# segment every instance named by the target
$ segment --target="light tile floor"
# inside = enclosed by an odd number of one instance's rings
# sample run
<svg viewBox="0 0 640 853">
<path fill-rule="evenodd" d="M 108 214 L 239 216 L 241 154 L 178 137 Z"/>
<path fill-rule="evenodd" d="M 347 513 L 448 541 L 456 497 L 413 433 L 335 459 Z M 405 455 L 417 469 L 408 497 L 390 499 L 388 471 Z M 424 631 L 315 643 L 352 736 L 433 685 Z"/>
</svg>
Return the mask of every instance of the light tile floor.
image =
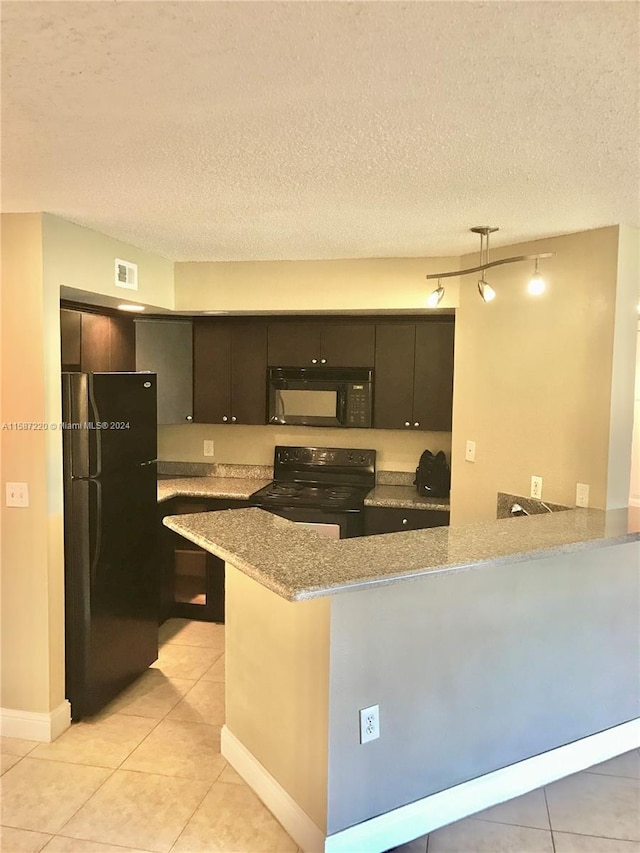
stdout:
<svg viewBox="0 0 640 853">
<path fill-rule="evenodd" d="M 73 726 L 51 745 L 2 737 L 2 790 L 0 850 L 9 853 L 200 853 L 300 853 L 295 843 L 220 754 L 220 730 L 224 720 L 224 626 L 175 619 L 160 628 L 161 651 L 158 662 L 100 714 Z M 640 751 L 636 750 L 436 831 L 395 850 L 399 853 L 640 853 Z"/>
</svg>

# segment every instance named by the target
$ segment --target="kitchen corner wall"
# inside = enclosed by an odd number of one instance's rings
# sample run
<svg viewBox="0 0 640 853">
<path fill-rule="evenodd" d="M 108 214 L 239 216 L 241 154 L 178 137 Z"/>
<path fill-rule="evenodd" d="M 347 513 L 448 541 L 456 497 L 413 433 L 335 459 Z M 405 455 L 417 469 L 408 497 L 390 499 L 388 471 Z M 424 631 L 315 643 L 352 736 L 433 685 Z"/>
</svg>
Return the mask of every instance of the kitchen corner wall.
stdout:
<svg viewBox="0 0 640 853">
<path fill-rule="evenodd" d="M 638 250 L 637 232 L 625 231 L 624 260 L 619 266 L 619 227 L 610 227 L 501 248 L 492 252 L 492 259 L 532 253 L 555 252 L 555 256 L 539 263 L 548 288 L 541 297 L 530 297 L 525 290 L 534 264 L 507 265 L 489 270 L 486 277 L 498 293 L 494 302 L 484 304 L 478 295 L 475 276 L 461 280 L 460 307 L 457 311 L 452 456 L 452 525 L 494 518 L 497 491 L 529 495 L 531 475 L 543 477 L 543 499 L 574 507 L 577 482 L 590 484 L 590 506 L 604 508 L 627 503 L 630 465 L 633 412 L 633 377 L 638 295 L 633 263 L 629 260 Z M 476 441 L 475 463 L 465 462 L 465 441 Z M 478 255 L 461 258 L 461 268 L 476 264 Z M 609 473 L 617 484 L 608 497 Z"/>
</svg>

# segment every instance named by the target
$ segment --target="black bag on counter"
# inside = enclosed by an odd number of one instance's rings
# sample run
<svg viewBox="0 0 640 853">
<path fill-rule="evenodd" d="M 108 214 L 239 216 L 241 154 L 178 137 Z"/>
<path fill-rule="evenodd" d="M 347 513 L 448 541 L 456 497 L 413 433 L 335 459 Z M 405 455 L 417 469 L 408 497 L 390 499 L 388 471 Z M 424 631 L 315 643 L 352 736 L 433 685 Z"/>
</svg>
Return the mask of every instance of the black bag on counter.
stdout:
<svg viewBox="0 0 640 853">
<path fill-rule="evenodd" d="M 417 487 L 418 494 L 424 497 L 448 497 L 450 492 L 450 470 L 444 452 L 440 451 L 434 455 L 426 449 L 422 454 L 417 468 L 414 483 Z"/>
</svg>

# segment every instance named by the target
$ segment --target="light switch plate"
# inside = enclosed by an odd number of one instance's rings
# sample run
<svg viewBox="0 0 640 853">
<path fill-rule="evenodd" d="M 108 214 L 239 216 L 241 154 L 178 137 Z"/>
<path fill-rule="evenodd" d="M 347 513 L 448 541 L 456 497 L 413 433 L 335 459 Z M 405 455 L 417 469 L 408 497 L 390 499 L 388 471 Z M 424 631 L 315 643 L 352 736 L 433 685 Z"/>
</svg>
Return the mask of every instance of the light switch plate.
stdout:
<svg viewBox="0 0 640 853">
<path fill-rule="evenodd" d="M 467 440 L 466 444 L 465 453 L 465 460 L 470 462 L 474 462 L 475 460 L 476 443 L 471 440 Z"/>
<path fill-rule="evenodd" d="M 214 444 L 213 440 L 204 440 L 203 445 L 203 453 L 205 457 L 214 457 Z"/>
<path fill-rule="evenodd" d="M 29 497 L 28 484 L 21 482 L 6 482 L 6 506 L 17 507 L 29 507 Z"/>
</svg>

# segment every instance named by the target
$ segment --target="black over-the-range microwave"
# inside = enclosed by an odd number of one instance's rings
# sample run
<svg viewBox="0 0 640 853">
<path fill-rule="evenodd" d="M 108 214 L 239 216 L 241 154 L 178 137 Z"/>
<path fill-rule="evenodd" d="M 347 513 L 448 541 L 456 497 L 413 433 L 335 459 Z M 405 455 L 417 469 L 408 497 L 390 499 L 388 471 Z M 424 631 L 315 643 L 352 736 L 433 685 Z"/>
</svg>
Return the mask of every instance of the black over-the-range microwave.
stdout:
<svg viewBox="0 0 640 853">
<path fill-rule="evenodd" d="M 271 367 L 269 371 L 269 423 L 276 424 L 362 428 L 372 427 L 372 370 L 360 368 L 336 368 L 314 367 L 307 368 Z"/>
</svg>

